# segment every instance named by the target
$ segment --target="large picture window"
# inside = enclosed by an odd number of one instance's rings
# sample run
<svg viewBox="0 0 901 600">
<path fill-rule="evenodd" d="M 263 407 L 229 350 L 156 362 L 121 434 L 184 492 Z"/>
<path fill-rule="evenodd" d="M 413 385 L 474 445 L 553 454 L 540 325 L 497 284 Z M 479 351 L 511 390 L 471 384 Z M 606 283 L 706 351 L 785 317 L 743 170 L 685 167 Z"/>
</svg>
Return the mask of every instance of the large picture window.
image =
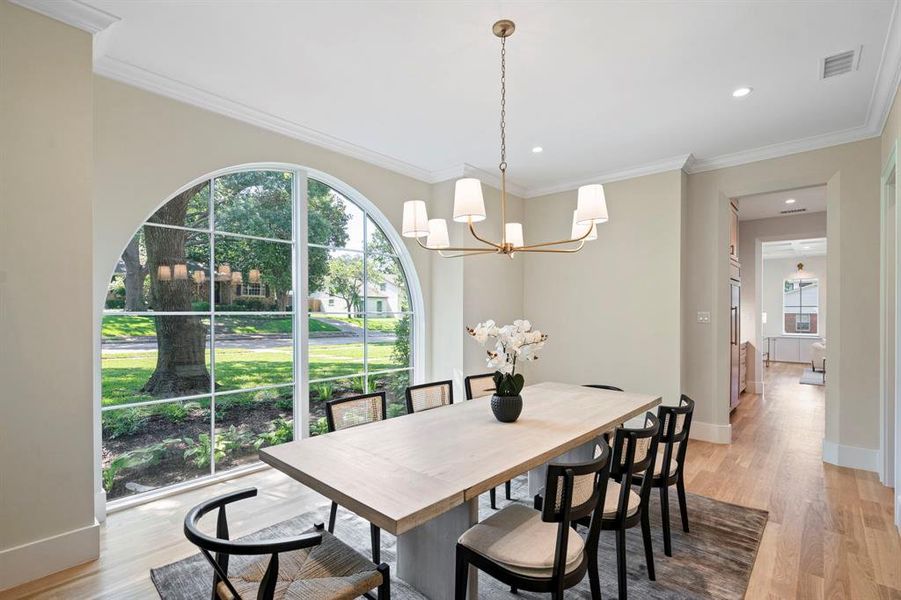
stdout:
<svg viewBox="0 0 901 600">
<path fill-rule="evenodd" d="M 785 279 L 783 293 L 783 318 L 784 334 L 809 334 L 814 335 L 818 333 L 819 291 L 818 279 Z"/>
<path fill-rule="evenodd" d="M 193 185 L 169 200 L 145 222 L 124 250 L 109 283 L 101 331 L 102 477 L 108 500 L 117 500 L 257 463 L 259 448 L 325 432 L 324 405 L 328 399 L 380 389 L 388 393 L 392 416 L 403 413 L 403 390 L 411 379 L 413 314 L 408 282 L 399 252 L 376 221 L 385 222 L 337 190 L 297 170 L 257 170 L 233 171 Z M 306 221 L 308 229 L 299 236 L 296 224 Z M 301 295 L 303 277 L 308 285 L 307 297 Z"/>
</svg>

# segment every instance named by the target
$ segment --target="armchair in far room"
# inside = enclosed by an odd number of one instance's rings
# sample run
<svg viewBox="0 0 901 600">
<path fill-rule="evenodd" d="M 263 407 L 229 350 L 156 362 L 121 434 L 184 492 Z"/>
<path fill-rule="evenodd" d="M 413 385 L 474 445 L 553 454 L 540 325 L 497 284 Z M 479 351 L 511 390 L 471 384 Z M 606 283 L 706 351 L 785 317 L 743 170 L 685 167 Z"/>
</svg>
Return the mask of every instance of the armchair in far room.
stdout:
<svg viewBox="0 0 901 600">
<path fill-rule="evenodd" d="M 824 340 L 812 343 L 810 353 L 811 357 L 812 369 L 815 372 L 825 372 L 826 368 L 825 366 L 826 362 L 826 340 Z"/>
</svg>

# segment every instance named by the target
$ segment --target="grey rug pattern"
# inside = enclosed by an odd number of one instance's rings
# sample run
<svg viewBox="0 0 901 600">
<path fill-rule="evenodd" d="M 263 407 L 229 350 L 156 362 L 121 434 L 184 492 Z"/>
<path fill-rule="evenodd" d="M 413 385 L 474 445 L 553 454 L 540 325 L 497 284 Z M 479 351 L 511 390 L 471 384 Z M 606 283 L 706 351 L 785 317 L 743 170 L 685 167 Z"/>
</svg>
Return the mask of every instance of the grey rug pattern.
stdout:
<svg viewBox="0 0 901 600">
<path fill-rule="evenodd" d="M 652 495 L 651 512 L 656 581 L 648 581 L 640 527 L 627 531 L 628 594 L 630 598 L 667 599 L 740 599 L 744 596 L 768 516 L 766 511 L 742 507 L 691 494 L 687 498 L 691 534 L 682 531 L 675 491 L 670 494 L 672 529 L 673 557 L 666 557 L 663 552 L 659 497 L 655 490 Z M 210 597 L 212 570 L 200 554 L 151 570 L 151 578 L 163 600 L 183 600 Z M 299 534 L 310 529 L 313 524 L 328 521 L 328 504 L 250 535 L 242 539 L 268 539 Z M 346 509 L 339 509 L 335 531 L 337 536 L 366 556 L 370 555 L 369 524 Z M 605 598 L 617 598 L 616 569 L 613 532 L 602 531 L 599 548 L 602 593 Z M 392 566 L 392 600 L 423 600 L 423 596 L 395 577 L 396 539 L 391 535 L 382 531 L 381 558 Z M 480 573 L 479 594 L 480 599 L 503 600 L 544 598 L 548 595 L 523 592 L 515 595 L 494 579 Z M 513 501 L 530 505 L 525 476 L 513 481 Z M 566 592 L 566 598 L 589 599 L 590 595 L 587 575 L 582 583 Z M 484 518 L 492 512 L 486 493 L 480 500 L 480 515 Z M 249 558 L 236 556 L 230 559 L 230 572 L 239 569 Z M 502 485 L 498 490 L 498 503 L 501 508 L 505 503 Z"/>
<path fill-rule="evenodd" d="M 804 384 L 824 386 L 825 384 L 825 373 L 820 371 L 815 372 L 810 368 L 806 368 L 800 378 L 799 383 Z"/>
</svg>

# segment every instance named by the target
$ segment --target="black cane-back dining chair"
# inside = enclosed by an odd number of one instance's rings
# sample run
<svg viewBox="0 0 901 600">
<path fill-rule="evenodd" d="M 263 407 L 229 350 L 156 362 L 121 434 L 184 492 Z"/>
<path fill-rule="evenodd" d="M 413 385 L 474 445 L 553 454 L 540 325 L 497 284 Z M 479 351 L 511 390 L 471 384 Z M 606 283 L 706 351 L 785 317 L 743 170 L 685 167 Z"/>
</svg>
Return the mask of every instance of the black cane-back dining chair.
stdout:
<svg viewBox="0 0 901 600">
<path fill-rule="evenodd" d="M 376 565 L 323 529 L 321 524 L 315 526 L 314 531 L 290 537 L 256 541 L 230 541 L 226 513 L 226 505 L 258 495 L 256 488 L 248 488 L 211 499 L 191 509 L 184 520 L 184 532 L 187 539 L 197 546 L 213 570 L 211 599 L 216 600 L 246 600 L 331 599 L 350 600 L 362 595 L 372 599 L 371 590 L 377 590 L 377 600 L 390 600 L 390 575 L 387 563 Z M 206 514 L 218 508 L 216 535 L 211 537 L 199 529 L 198 522 Z M 229 574 L 229 560 L 231 556 L 253 556 L 253 560 Z"/>
<path fill-rule="evenodd" d="M 494 372 L 467 376 L 464 381 L 467 400 L 492 395 L 495 391 Z M 505 482 L 505 496 L 507 500 L 512 500 L 512 482 L 509 480 Z M 496 489 L 492 487 L 489 491 L 491 508 L 496 510 Z"/>
<path fill-rule="evenodd" d="M 451 380 L 420 384 L 407 387 L 406 392 L 406 403 L 407 413 L 411 414 L 448 405 L 453 404 L 453 384 Z"/>
<path fill-rule="evenodd" d="M 586 384 L 582 386 L 584 387 L 598 389 L 603 390 L 621 392 L 625 391 L 621 388 L 616 386 L 604 384 Z M 602 435 L 603 439 L 609 443 L 610 439 L 610 432 L 604 432 Z"/>
<path fill-rule="evenodd" d="M 689 533 L 689 526 L 684 481 L 684 467 L 694 406 L 694 401 L 683 393 L 678 406 L 658 406 L 658 418 L 661 424 L 661 432 L 651 486 L 659 489 L 660 495 L 665 556 L 672 556 L 669 509 L 669 487 L 675 485 L 680 509 L 683 530 Z"/>
<path fill-rule="evenodd" d="M 540 511 L 520 504 L 511 504 L 469 529 L 459 538 L 456 549 L 455 600 L 466 600 L 467 584 L 470 565 L 511 587 L 512 592 L 520 590 L 551 593 L 554 600 L 562 600 L 564 590 L 577 585 L 588 572 L 592 599 L 600 599 L 600 585 L 597 566 L 599 533 L 609 477 L 611 449 L 603 442 L 599 455 L 591 461 L 567 464 L 549 464 L 545 487 L 549 500 Z M 586 518 L 590 523 L 585 539 L 572 528 L 572 522 Z"/>
<path fill-rule="evenodd" d="M 640 428 L 619 427 L 615 429 L 610 473 L 613 481 L 608 485 L 601 530 L 615 530 L 616 540 L 618 595 L 623 599 L 627 597 L 626 545 L 625 530 L 641 524 L 648 578 L 652 581 L 656 579 L 654 564 L 648 506 L 651 488 L 649 480 L 642 481 L 637 494 L 631 487 L 637 482 L 635 476 L 653 469 L 655 463 L 659 437 L 659 420 L 649 411 L 645 416 L 644 426 Z M 590 525 L 583 520 L 582 525 Z"/>
<path fill-rule="evenodd" d="M 326 418 L 329 432 L 341 430 L 383 420 L 386 418 L 386 392 L 377 392 L 332 400 L 326 403 Z M 380 528 L 370 522 L 372 560 L 376 563 L 380 563 Z M 338 504 L 332 500 L 327 528 L 329 533 L 334 533 Z"/>
</svg>

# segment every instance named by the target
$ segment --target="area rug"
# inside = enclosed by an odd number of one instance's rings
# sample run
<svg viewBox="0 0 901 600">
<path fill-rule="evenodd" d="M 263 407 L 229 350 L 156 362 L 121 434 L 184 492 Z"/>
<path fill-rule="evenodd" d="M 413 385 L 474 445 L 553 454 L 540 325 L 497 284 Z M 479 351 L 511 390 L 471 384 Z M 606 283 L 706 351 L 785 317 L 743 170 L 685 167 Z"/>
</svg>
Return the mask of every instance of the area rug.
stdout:
<svg viewBox="0 0 901 600">
<path fill-rule="evenodd" d="M 817 385 L 821 386 L 825 385 L 825 373 L 820 371 L 815 372 L 810 368 L 806 368 L 800 378 L 799 383 L 802 384 Z"/>
<path fill-rule="evenodd" d="M 628 593 L 630 598 L 667 599 L 740 599 L 744 596 L 768 516 L 768 512 L 738 506 L 691 494 L 687 498 L 691 533 L 682 532 L 675 492 L 671 496 L 673 558 L 664 556 L 660 516 L 659 494 L 652 495 L 651 515 L 657 581 L 648 581 L 640 527 L 629 530 L 627 534 Z M 197 555 L 151 570 L 151 578 L 163 600 L 181 600 L 209 597 L 213 572 L 201 555 Z M 327 519 L 328 505 L 323 506 L 250 535 L 242 539 L 266 539 L 296 535 Z M 336 535 L 368 557 L 370 552 L 369 524 L 347 510 L 339 509 Z M 602 593 L 607 598 L 617 597 L 614 532 L 602 532 L 599 552 Z M 548 595 L 521 592 L 515 595 L 495 580 L 481 574 L 479 582 L 479 598 L 508 600 L 542 598 Z M 423 600 L 423 596 L 392 575 L 392 599 Z M 396 539 L 383 531 L 381 556 L 395 574 Z M 514 479 L 513 501 L 530 505 L 525 477 Z M 589 599 L 590 595 L 587 576 L 580 585 L 567 591 L 566 598 Z M 481 498 L 480 513 L 483 518 L 492 512 L 486 494 Z M 239 570 L 248 558 L 231 557 L 230 571 Z M 503 504 L 503 488 L 499 488 L 499 503 Z"/>
</svg>

